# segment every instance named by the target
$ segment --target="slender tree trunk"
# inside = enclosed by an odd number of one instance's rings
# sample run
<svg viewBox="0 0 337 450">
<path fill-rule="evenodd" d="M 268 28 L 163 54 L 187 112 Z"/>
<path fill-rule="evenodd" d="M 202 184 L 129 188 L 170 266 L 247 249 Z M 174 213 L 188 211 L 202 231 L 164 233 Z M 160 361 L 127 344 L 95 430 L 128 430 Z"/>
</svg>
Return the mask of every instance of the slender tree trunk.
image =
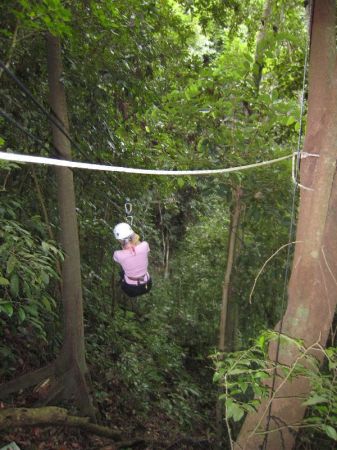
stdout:
<svg viewBox="0 0 337 450">
<path fill-rule="evenodd" d="M 239 310 L 238 303 L 231 300 L 233 297 L 231 291 L 230 294 L 227 311 L 227 317 L 225 333 L 225 347 L 227 352 L 232 352 L 236 350 L 236 330 L 238 329 L 239 321 Z M 237 250 L 237 255 L 240 252 Z"/>
<path fill-rule="evenodd" d="M 166 230 L 164 238 L 165 240 L 165 244 L 164 263 L 164 279 L 168 279 L 170 274 L 169 265 L 170 244 L 169 239 L 169 234 L 167 230 Z"/>
<path fill-rule="evenodd" d="M 268 30 L 269 24 L 273 9 L 273 5 L 275 2 L 275 0 L 266 0 L 264 5 L 260 28 L 256 38 L 256 46 L 254 62 L 253 71 L 253 77 L 257 94 L 259 90 L 262 77 L 262 73 L 264 65 L 265 42 Z"/>
<path fill-rule="evenodd" d="M 292 271 L 288 291 L 288 306 L 283 319 L 282 332 L 292 337 L 303 339 L 307 347 L 317 341 L 324 347 L 326 343 L 336 307 L 337 249 L 337 184 L 336 171 L 337 147 L 337 87 L 336 64 L 336 6 L 334 0 L 314 1 L 314 8 L 309 78 L 308 121 L 304 150 L 310 153 L 319 154 L 319 157 L 308 157 L 301 162 L 301 183 L 314 190 L 301 190 L 299 217 L 296 240 L 301 242 L 296 245 Z M 285 383 L 282 389 L 278 390 L 271 409 L 270 431 L 278 430 L 269 434 L 264 446 L 265 450 L 284 449 L 288 450 L 293 448 L 295 438 L 294 430 L 279 427 L 299 423 L 303 418 L 305 411 L 302 400 L 309 394 L 310 386 L 308 380 L 299 377 L 296 381 Z M 263 436 L 256 434 L 257 429 L 265 429 L 269 410 L 265 401 L 257 412 L 247 416 L 237 442 L 236 449 L 259 450 L 263 442 Z M 296 349 L 281 345 L 278 361 L 290 365 L 296 360 L 297 354 Z M 274 344 L 270 348 L 270 357 L 275 360 L 276 348 Z M 276 376 L 276 391 L 282 381 L 281 375 Z"/>
<path fill-rule="evenodd" d="M 228 305 L 232 272 L 235 259 L 235 251 L 239 224 L 240 220 L 242 191 L 240 187 L 237 187 L 234 194 L 235 201 L 234 208 L 231 218 L 227 257 L 227 262 L 224 279 L 222 295 L 222 303 L 220 319 L 218 350 L 223 353 L 227 347 L 225 341 Z M 221 448 L 223 437 L 223 402 L 217 399 L 216 411 L 217 433 L 217 439 L 218 447 Z M 223 392 L 221 391 L 219 395 Z"/>
<path fill-rule="evenodd" d="M 235 258 L 235 252 L 238 228 L 240 219 L 241 207 L 241 200 L 242 192 L 240 187 L 237 187 L 234 195 L 235 201 L 234 210 L 231 219 L 229 239 L 228 248 L 227 258 L 227 262 L 224 279 L 222 294 L 222 302 L 220 323 L 219 338 L 218 348 L 221 352 L 225 352 L 225 343 L 226 325 L 228 305 L 232 272 L 234 262 Z"/>
<path fill-rule="evenodd" d="M 256 43 L 254 63 L 252 74 L 257 96 L 258 95 L 262 78 L 262 73 L 264 65 L 265 42 L 275 2 L 275 0 L 265 0 L 261 21 L 261 25 L 256 38 Z M 220 328 L 224 328 L 222 332 L 220 329 L 220 334 L 219 349 L 225 345 L 225 340 L 226 334 L 229 338 L 230 336 L 229 332 L 225 330 L 229 325 L 231 329 L 231 337 L 227 342 L 227 346 L 226 350 L 229 351 L 231 348 L 230 340 L 232 341 L 233 334 L 235 333 L 234 322 L 238 323 L 238 310 L 237 305 L 229 305 L 230 301 L 230 296 L 229 281 L 226 281 L 226 277 L 232 275 L 227 272 L 229 268 L 227 264 L 225 277 L 225 281 L 223 289 L 222 304 L 221 323 Z M 241 210 L 240 198 L 239 197 L 238 202 L 239 211 L 237 220 L 239 221 Z M 234 222 L 237 213 L 236 208 L 230 221 Z M 223 310 L 224 302 L 226 303 L 226 311 Z M 237 237 L 235 233 L 235 246 Z M 232 272 L 232 266 L 229 271 Z M 227 282 L 229 286 L 225 286 Z"/>
<path fill-rule="evenodd" d="M 60 218 L 60 237 L 65 256 L 62 266 L 62 294 L 64 313 L 64 343 L 58 362 L 58 369 L 61 373 L 72 369 L 72 377 L 64 378 L 66 395 L 71 395 L 73 390 L 80 390 L 81 394 L 77 397 L 84 412 L 89 413 L 91 402 L 87 397 L 88 391 L 85 381 L 88 373 L 85 357 L 83 310 L 79 243 L 73 174 L 69 168 L 56 168 L 58 203 Z M 50 97 L 50 106 L 60 124 L 67 133 L 69 129 L 66 98 L 62 80 L 63 71 L 61 55 L 61 47 L 59 38 L 47 34 L 47 48 L 48 74 Z M 54 146 L 59 149 L 63 159 L 71 159 L 71 148 L 69 140 L 56 126 L 52 125 Z"/>
</svg>

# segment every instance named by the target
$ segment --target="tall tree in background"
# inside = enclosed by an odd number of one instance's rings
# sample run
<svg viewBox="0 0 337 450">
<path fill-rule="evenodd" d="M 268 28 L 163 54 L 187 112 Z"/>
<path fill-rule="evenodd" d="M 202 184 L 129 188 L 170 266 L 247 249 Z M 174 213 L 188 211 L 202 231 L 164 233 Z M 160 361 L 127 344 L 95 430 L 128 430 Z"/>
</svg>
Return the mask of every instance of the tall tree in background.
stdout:
<svg viewBox="0 0 337 450">
<path fill-rule="evenodd" d="M 337 243 L 337 190 L 336 169 L 337 147 L 337 87 L 336 64 L 336 6 L 334 0 L 313 2 L 312 37 L 309 76 L 308 121 L 304 147 L 304 151 L 320 155 L 308 157 L 301 162 L 301 183 L 313 190 L 301 190 L 301 197 L 293 267 L 288 292 L 288 306 L 282 321 L 282 333 L 303 340 L 307 347 L 318 341 L 322 346 L 326 345 L 336 305 Z M 304 416 L 305 410 L 303 400 L 308 394 L 310 388 L 309 381 L 302 377 L 290 382 L 283 383 L 282 374 L 276 373 L 275 393 L 270 412 L 268 402 L 264 402 L 256 413 L 248 415 L 239 436 L 236 448 L 257 449 L 264 443 L 264 448 L 272 450 L 280 448 L 291 449 L 294 444 L 294 430 Z M 281 364 L 292 365 L 299 355 L 293 346 L 281 344 L 278 359 Z M 269 434 L 264 442 L 264 434 L 256 435 L 256 430 L 265 429 L 269 419 Z M 276 344 L 270 346 L 270 357 L 276 361 Z"/>
<path fill-rule="evenodd" d="M 255 87 L 257 93 L 259 92 L 264 64 L 265 56 L 265 50 L 268 32 L 269 25 L 273 10 L 274 4 L 274 0 L 266 0 L 264 5 L 260 28 L 256 40 L 256 45 L 253 70 L 253 75 Z"/>
<path fill-rule="evenodd" d="M 76 212 L 76 206 L 73 174 L 70 168 L 56 168 L 58 204 L 60 219 L 60 236 L 61 244 L 65 254 L 62 270 L 62 295 L 64 314 L 64 341 L 62 350 L 59 360 L 59 364 L 64 377 L 61 382 L 62 386 L 78 393 L 78 398 L 82 411 L 88 413 L 91 409 L 91 404 L 89 399 L 86 379 L 88 372 L 85 357 L 83 309 L 79 242 Z M 60 39 L 48 33 L 47 38 L 48 73 L 50 101 L 50 106 L 58 121 L 61 128 L 68 134 L 69 128 L 66 97 L 64 87 L 61 80 L 63 71 Z M 71 159 L 71 146 L 69 140 L 54 124 L 52 127 L 54 144 L 63 159 Z M 68 370 L 72 374 L 69 378 Z"/>
</svg>

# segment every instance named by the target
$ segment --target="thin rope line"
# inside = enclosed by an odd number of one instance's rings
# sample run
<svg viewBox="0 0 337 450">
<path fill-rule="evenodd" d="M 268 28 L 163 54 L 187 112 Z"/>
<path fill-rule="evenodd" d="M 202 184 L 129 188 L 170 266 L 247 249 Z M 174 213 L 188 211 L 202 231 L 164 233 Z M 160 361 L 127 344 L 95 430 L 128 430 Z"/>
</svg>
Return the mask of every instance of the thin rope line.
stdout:
<svg viewBox="0 0 337 450">
<path fill-rule="evenodd" d="M 300 123 L 297 146 L 297 159 L 295 171 L 295 182 L 293 186 L 291 213 L 291 220 L 289 228 L 289 234 L 288 239 L 289 243 L 294 240 L 295 217 L 296 194 L 298 186 L 297 178 L 299 173 L 301 157 L 301 147 L 303 128 L 303 122 L 306 82 L 309 57 L 309 48 L 311 44 L 311 31 L 314 15 L 313 11 L 314 1 L 310 3 L 309 20 L 309 29 L 306 36 L 306 44 L 302 84 L 302 89 L 300 113 Z M 281 305 L 281 318 L 278 333 L 277 345 L 275 359 L 275 367 L 273 375 L 271 390 L 271 397 L 275 391 L 277 369 L 276 368 L 279 361 L 280 345 L 281 335 L 283 327 L 285 308 L 285 301 L 289 277 L 291 246 L 288 246 L 287 253 L 285 273 Z M 265 431 L 266 433 L 262 445 L 262 450 L 266 450 L 267 448 L 273 402 L 271 402 L 268 409 L 268 417 Z"/>
<path fill-rule="evenodd" d="M 175 176 L 180 175 L 209 175 L 226 173 L 247 170 L 252 168 L 264 166 L 280 162 L 292 158 L 292 155 L 289 155 L 274 159 L 246 165 L 228 168 L 204 170 L 158 170 L 134 168 L 129 168 L 116 166 L 88 163 L 78 162 L 66 160 L 12 153 L 0 152 L 0 160 L 14 161 L 20 163 L 29 163 L 40 164 L 73 168 L 101 171 L 139 174 L 148 175 L 171 175 Z"/>
<path fill-rule="evenodd" d="M 56 158 L 62 154 L 60 152 L 54 144 L 49 144 L 33 134 L 22 125 L 14 119 L 11 115 L 6 112 L 1 108 L 0 109 L 0 115 L 22 132 L 34 141 L 39 144 L 45 149 L 49 152 L 50 148 L 54 150 Z"/>
<path fill-rule="evenodd" d="M 7 68 L 4 62 L 0 59 L 0 66 L 11 79 L 17 84 L 20 89 L 34 104 L 37 108 L 41 112 L 49 119 L 69 141 L 75 149 L 76 148 L 82 155 L 82 151 L 76 143 L 70 136 L 64 128 L 64 124 L 54 111 L 51 108 L 52 114 L 49 113 L 45 107 L 38 102 L 30 90 L 18 79 L 14 73 Z"/>
</svg>

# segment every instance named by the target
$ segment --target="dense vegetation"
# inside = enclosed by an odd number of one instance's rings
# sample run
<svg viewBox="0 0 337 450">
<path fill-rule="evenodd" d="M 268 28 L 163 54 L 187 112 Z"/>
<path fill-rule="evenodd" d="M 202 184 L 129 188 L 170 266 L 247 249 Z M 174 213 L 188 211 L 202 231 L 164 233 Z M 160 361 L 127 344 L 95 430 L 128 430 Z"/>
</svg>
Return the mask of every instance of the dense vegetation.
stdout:
<svg viewBox="0 0 337 450">
<path fill-rule="evenodd" d="M 228 426 L 234 440 L 244 414 L 252 407 L 252 393 L 263 396 L 261 384 L 267 369 L 267 342 L 276 336 L 265 331 L 275 326 L 284 311 L 285 267 L 290 264 L 286 248 L 275 255 L 257 281 L 251 304 L 249 299 L 254 280 L 265 261 L 288 240 L 290 223 L 297 208 L 292 209 L 291 158 L 273 165 L 242 172 L 202 177 L 161 177 L 74 170 L 83 290 L 86 356 L 93 384 L 94 403 L 101 423 L 123 431 L 126 436 L 144 435 L 153 445 L 139 448 L 216 448 L 215 407 L 225 372 L 231 374 L 234 362 L 246 355 L 226 398 L 224 429 Z M 62 82 L 66 91 L 73 159 L 120 166 L 177 170 L 233 167 L 289 155 L 296 150 L 300 129 L 303 69 L 307 43 L 306 12 L 301 2 L 270 1 L 162 0 L 40 1 L 21 0 L 1 3 L 1 60 L 31 92 L 36 100 L 49 111 L 46 38 L 47 31 L 61 39 L 64 71 Z M 52 361 L 61 350 L 63 333 L 62 280 L 60 267 L 66 255 L 59 242 L 60 220 L 57 205 L 57 185 L 53 168 L 1 162 L 0 331 L 0 381 L 6 382 Z M 57 157 L 49 120 L 23 92 L 3 68 L 0 73 L 0 151 Z M 118 285 L 118 271 L 111 254 L 119 247 L 112 234 L 113 225 L 125 219 L 124 204 L 132 202 L 133 226 L 151 247 L 151 272 L 154 284 L 151 294 L 133 301 L 122 295 Z M 297 443 L 297 449 L 329 449 L 337 439 L 336 424 L 337 418 L 334 379 L 336 368 L 333 328 L 322 372 L 305 373 L 314 380 L 307 416 Z M 2 433 L 0 444 L 14 440 L 24 448 L 104 448 L 104 441 L 59 430 L 48 431 Z M 217 354 L 223 283 L 227 261 L 231 222 L 239 193 L 241 209 L 227 309 L 226 352 L 224 359 Z M 44 390 L 37 388 L 5 399 L 3 406 L 43 404 Z M 248 366 L 261 374 L 252 380 L 246 378 Z M 221 448 L 232 447 L 226 434 Z M 73 408 L 70 398 L 63 405 Z"/>
</svg>

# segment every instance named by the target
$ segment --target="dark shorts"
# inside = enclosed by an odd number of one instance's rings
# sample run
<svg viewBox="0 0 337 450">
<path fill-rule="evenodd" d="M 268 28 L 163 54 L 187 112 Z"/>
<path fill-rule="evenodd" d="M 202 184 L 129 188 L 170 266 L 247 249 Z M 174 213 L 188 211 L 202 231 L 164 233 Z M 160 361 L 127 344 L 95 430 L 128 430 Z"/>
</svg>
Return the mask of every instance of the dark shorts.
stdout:
<svg viewBox="0 0 337 450">
<path fill-rule="evenodd" d="M 152 282 L 151 277 L 146 283 L 142 284 L 138 284 L 132 285 L 125 282 L 123 278 L 121 281 L 121 287 L 125 294 L 129 296 L 130 297 L 135 297 L 143 295 L 149 293 L 152 287 Z"/>
</svg>

